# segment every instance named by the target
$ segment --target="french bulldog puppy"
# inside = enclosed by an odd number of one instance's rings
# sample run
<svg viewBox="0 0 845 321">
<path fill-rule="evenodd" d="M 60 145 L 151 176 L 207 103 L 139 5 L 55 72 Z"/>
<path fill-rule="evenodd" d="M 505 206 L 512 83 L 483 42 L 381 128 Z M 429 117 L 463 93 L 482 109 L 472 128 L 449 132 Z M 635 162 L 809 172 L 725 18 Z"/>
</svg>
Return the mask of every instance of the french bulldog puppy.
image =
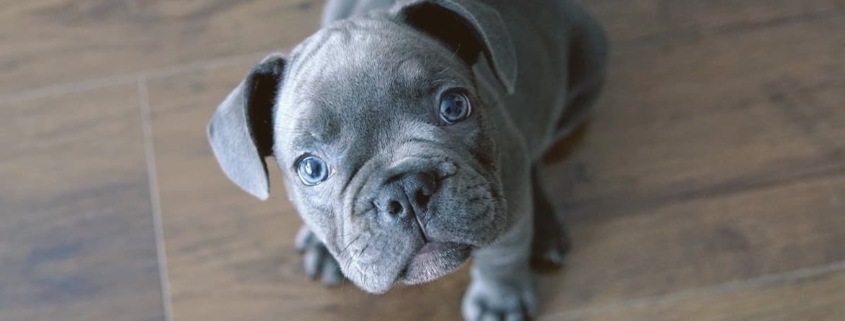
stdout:
<svg viewBox="0 0 845 321">
<path fill-rule="evenodd" d="M 559 264 L 570 245 L 558 211 L 544 187 L 542 157 L 549 148 L 587 119 L 604 82 L 608 46 L 602 28 L 582 7 L 569 0 L 330 0 L 325 7 L 321 29 L 294 48 L 289 55 L 271 54 L 253 68 L 219 106 L 206 128 L 213 152 L 227 178 L 262 201 L 270 195 L 265 157 L 272 157 L 284 174 L 287 193 L 305 223 L 297 238 L 297 249 L 304 252 L 306 272 L 334 285 L 345 277 L 365 291 L 384 294 L 396 283 L 419 284 L 449 274 L 473 257 L 472 282 L 464 297 L 462 312 L 467 320 L 527 320 L 536 314 L 538 302 L 529 262 L 533 258 Z"/>
</svg>

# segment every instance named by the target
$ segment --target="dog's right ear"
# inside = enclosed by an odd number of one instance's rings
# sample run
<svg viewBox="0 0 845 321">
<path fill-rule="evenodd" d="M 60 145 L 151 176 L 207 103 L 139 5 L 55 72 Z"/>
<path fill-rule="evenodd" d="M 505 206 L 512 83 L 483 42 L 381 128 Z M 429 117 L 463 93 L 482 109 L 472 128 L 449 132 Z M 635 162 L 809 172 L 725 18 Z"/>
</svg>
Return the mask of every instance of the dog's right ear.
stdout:
<svg viewBox="0 0 845 321">
<path fill-rule="evenodd" d="M 435 38 L 455 52 L 456 55 L 472 66 L 478 61 L 479 55 L 483 54 L 496 77 L 509 94 L 514 92 L 518 73 L 517 56 L 505 23 L 497 10 L 481 1 L 461 0 L 401 0 L 389 11 L 402 21 L 412 27 Z"/>
<path fill-rule="evenodd" d="M 218 107 L 207 126 L 207 135 L 213 152 L 221 168 L 228 178 L 245 191 L 262 200 L 266 200 L 269 195 L 269 180 L 265 158 L 273 154 L 273 119 L 275 100 L 281 85 L 286 61 L 280 54 L 272 54 L 265 58 L 249 72 L 247 76 L 225 99 Z"/>
</svg>

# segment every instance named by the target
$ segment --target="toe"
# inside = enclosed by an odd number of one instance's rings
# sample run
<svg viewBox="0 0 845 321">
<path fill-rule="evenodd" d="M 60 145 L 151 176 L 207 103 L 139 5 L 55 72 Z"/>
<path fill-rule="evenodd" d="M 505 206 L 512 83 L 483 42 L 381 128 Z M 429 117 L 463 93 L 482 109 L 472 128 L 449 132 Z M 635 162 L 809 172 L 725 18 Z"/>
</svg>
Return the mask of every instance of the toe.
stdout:
<svg viewBox="0 0 845 321">
<path fill-rule="evenodd" d="M 296 236 L 295 241 L 295 250 L 300 253 L 304 252 L 310 245 L 314 243 L 314 236 L 312 232 L 306 226 L 302 226 Z"/>
<path fill-rule="evenodd" d="M 344 278 L 338 264 L 334 259 L 328 258 L 324 263 L 322 267 L 322 276 L 321 276 L 323 284 L 327 286 L 332 286 L 340 284 Z"/>
<path fill-rule="evenodd" d="M 562 265 L 564 260 L 564 254 L 557 248 L 553 248 L 548 250 L 543 254 L 543 256 L 544 260 L 548 261 L 550 263 L 557 265 Z"/>
<path fill-rule="evenodd" d="M 488 312 L 484 313 L 482 319 L 481 317 L 481 321 L 502 321 L 502 315 L 493 311 L 486 311 Z"/>
<path fill-rule="evenodd" d="M 542 273 L 555 271 L 564 266 L 566 255 L 568 251 L 568 245 L 556 242 L 555 244 L 549 244 L 541 249 L 536 249 L 531 258 L 532 267 L 537 271 Z"/>
<path fill-rule="evenodd" d="M 325 253 L 321 246 L 311 247 L 305 250 L 304 259 L 304 266 L 306 274 L 311 278 L 315 278 L 322 269 L 321 267 L 325 257 Z"/>
<path fill-rule="evenodd" d="M 462 305 L 462 313 L 465 320 L 470 321 L 477 321 L 481 319 L 482 313 L 482 307 L 479 301 L 465 299 Z"/>
<path fill-rule="evenodd" d="M 514 312 L 508 313 L 505 319 L 505 321 L 528 321 L 529 319 L 520 311 L 516 312 Z"/>
</svg>

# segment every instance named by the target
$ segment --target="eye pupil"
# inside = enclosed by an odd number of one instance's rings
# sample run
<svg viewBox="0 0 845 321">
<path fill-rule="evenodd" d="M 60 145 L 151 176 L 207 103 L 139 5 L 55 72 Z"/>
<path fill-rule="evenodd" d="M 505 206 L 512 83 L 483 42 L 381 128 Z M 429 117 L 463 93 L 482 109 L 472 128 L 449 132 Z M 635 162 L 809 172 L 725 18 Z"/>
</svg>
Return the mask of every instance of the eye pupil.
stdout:
<svg viewBox="0 0 845 321">
<path fill-rule="evenodd" d="M 328 178 L 328 172 L 329 174 L 328 165 L 322 159 L 312 156 L 308 156 L 300 161 L 298 165 L 298 170 L 300 178 L 304 184 L 311 186 L 316 185 L 324 181 Z"/>
<path fill-rule="evenodd" d="M 464 94 L 453 92 L 445 95 L 442 97 L 440 105 L 440 110 L 441 118 L 448 123 L 452 124 L 466 119 L 470 115 L 471 111 L 468 98 Z"/>
</svg>

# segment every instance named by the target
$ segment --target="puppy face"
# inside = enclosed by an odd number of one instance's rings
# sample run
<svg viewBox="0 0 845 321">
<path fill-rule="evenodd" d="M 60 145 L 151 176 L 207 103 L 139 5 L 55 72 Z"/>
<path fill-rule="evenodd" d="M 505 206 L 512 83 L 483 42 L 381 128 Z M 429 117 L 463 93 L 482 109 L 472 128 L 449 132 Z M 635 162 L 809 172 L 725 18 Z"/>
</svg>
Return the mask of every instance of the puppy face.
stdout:
<svg viewBox="0 0 845 321">
<path fill-rule="evenodd" d="M 429 281 L 456 269 L 468 259 L 472 249 L 490 244 L 505 229 L 507 221 L 505 203 L 497 174 L 497 150 L 487 107 L 478 92 L 470 66 L 452 51 L 434 39 L 383 16 L 373 16 L 350 22 L 343 22 L 318 32 L 295 50 L 289 59 L 285 82 L 278 94 L 274 122 L 274 143 L 274 157 L 285 174 L 288 191 L 300 214 L 339 262 L 345 275 L 361 288 L 374 293 L 386 292 L 395 282 L 417 283 Z"/>
<path fill-rule="evenodd" d="M 395 282 L 422 283 L 451 272 L 467 260 L 472 250 L 494 242 L 510 225 L 498 172 L 497 130 L 493 126 L 490 109 L 477 88 L 472 69 L 482 55 L 503 88 L 512 93 L 516 74 L 516 57 L 498 12 L 475 1 L 441 0 L 411 0 L 396 5 L 392 10 L 335 23 L 302 42 L 287 58 L 277 54 L 266 57 L 220 105 L 208 125 L 209 142 L 222 170 L 235 184 L 262 200 L 270 195 L 265 157 L 274 156 L 285 177 L 290 199 L 306 223 L 337 259 L 345 275 L 364 290 L 376 293 L 386 292 Z"/>
</svg>

